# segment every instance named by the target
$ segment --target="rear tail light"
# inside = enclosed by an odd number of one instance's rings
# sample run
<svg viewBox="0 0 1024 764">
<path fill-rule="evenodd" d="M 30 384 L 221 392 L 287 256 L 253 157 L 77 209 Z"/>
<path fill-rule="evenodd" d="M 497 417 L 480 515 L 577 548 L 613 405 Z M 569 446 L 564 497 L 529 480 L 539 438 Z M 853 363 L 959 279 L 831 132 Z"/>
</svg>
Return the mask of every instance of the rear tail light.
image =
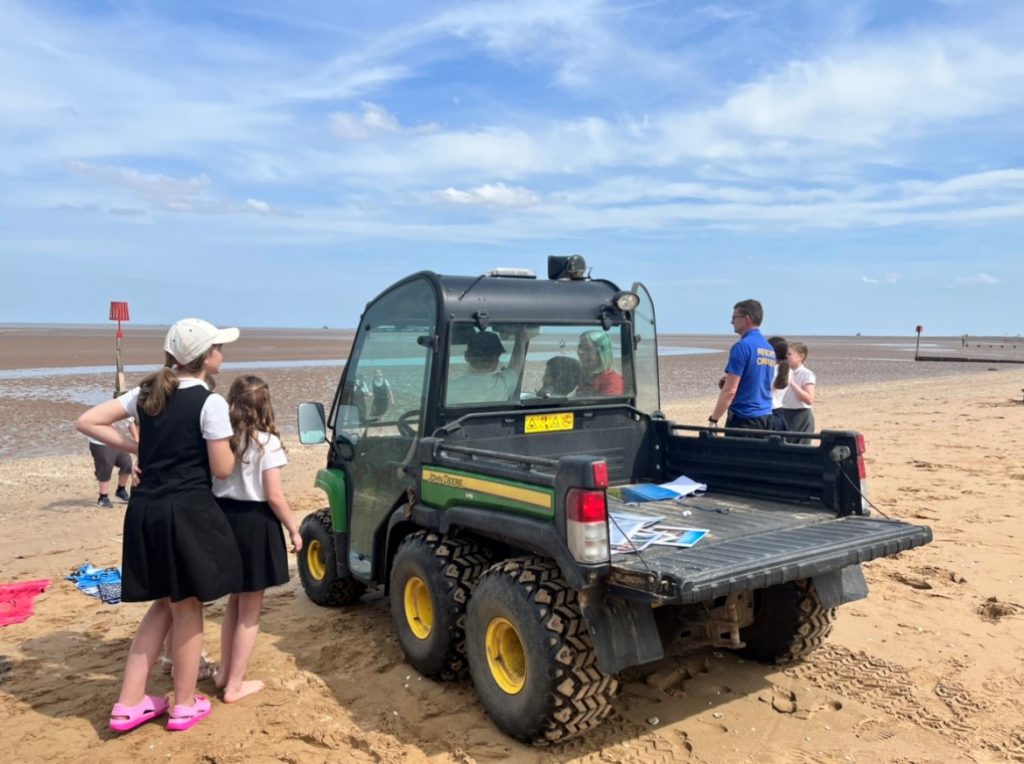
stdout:
<svg viewBox="0 0 1024 764">
<path fill-rule="evenodd" d="M 861 508 L 862 514 L 870 514 L 870 504 L 868 500 L 868 488 L 867 471 L 864 456 L 866 449 L 866 443 L 862 434 L 858 433 L 856 436 L 857 452 L 858 450 L 857 459 L 858 476 L 860 484 L 861 500 Z"/>
<path fill-rule="evenodd" d="M 607 562 L 610 558 L 606 496 L 604 490 L 592 490 L 573 488 L 568 491 L 566 499 L 566 529 L 567 541 L 570 552 L 576 561 L 582 563 L 596 563 Z"/>
</svg>

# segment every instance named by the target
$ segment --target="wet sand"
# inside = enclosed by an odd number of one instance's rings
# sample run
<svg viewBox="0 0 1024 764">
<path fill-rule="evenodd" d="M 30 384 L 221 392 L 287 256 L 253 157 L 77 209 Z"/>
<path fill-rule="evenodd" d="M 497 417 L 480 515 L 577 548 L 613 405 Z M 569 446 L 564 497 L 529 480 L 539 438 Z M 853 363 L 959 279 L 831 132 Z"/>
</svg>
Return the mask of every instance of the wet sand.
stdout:
<svg viewBox="0 0 1024 764">
<path fill-rule="evenodd" d="M 99 565 L 118 564 L 123 505 L 108 511 L 95 507 L 90 461 L 81 441 L 57 432 L 83 409 L 85 403 L 10 396 L 10 380 L 0 381 L 0 404 L 5 423 L 17 430 L 20 455 L 52 440 L 67 450 L 46 457 L 0 459 L 0 582 L 54 578 L 29 621 L 0 629 L 0 654 L 8 658 L 0 677 L 1 756 L 5 762 L 375 762 L 389 764 L 684 762 L 1024 762 L 1024 721 L 1017 706 L 1024 687 L 1024 600 L 1021 596 L 1024 496 L 1023 367 L 906 362 L 906 351 L 867 342 L 863 349 L 811 338 L 811 363 L 820 380 L 816 417 L 822 427 L 855 428 L 865 433 L 871 498 L 887 515 L 932 526 L 936 540 L 927 547 L 865 565 L 870 597 L 843 607 L 830 640 L 803 663 L 768 668 L 711 650 L 657 667 L 668 682 L 637 677 L 624 685 L 609 723 L 557 749 L 529 749 L 501 735 L 481 711 L 470 683 L 438 683 L 423 679 L 402 660 L 384 594 L 371 591 L 354 607 L 327 610 L 311 604 L 294 580 L 269 593 L 250 675 L 265 680 L 267 690 L 234 706 L 215 699 L 213 716 L 188 733 L 169 733 L 156 723 L 118 737 L 105 726 L 131 636 L 145 606 L 107 606 L 80 593 L 60 576 L 86 561 Z M 680 422 L 701 422 L 711 407 L 724 354 L 663 358 L 665 412 Z M 325 460 L 324 447 L 301 447 L 291 435 L 284 488 L 298 515 L 325 504 L 312 479 Z M 338 369 L 274 369 L 275 394 L 293 401 L 331 399 Z M 51 338 L 42 344 L 77 365 L 102 364 L 105 350 L 82 340 Z M 342 336 L 296 350 L 286 341 L 276 359 L 328 357 Z M 206 647 L 216 659 L 223 601 L 207 607 Z M 2 346 L 5 368 L 52 364 L 51 356 L 34 347 L 13 361 Z M 265 347 L 245 350 L 240 343 L 229 359 L 269 360 Z M 677 344 L 694 348 L 704 341 L 724 352 L 730 338 L 684 338 Z M 168 692 L 168 679 L 157 673 L 151 690 Z"/>
<path fill-rule="evenodd" d="M 6 425 L 0 433 L 0 458 L 73 454 L 86 449 L 84 439 L 71 426 L 80 411 L 112 396 L 115 382 L 114 330 L 110 327 L 24 326 L 0 326 L 0 412 Z M 226 348 L 226 362 L 219 381 L 223 392 L 238 373 L 258 373 L 270 383 L 281 430 L 294 434 L 296 406 L 303 401 L 331 402 L 344 361 L 350 354 L 353 332 L 335 329 L 243 329 L 241 339 Z M 927 378 L 946 381 L 962 375 L 985 375 L 1015 368 L 1008 365 L 972 363 L 926 363 L 913 361 L 913 339 L 904 337 L 818 337 L 805 340 L 810 347 L 808 366 L 818 374 L 818 397 L 841 385 L 882 383 L 902 379 Z M 713 394 L 734 337 L 725 335 L 665 335 L 659 339 L 663 353 L 678 348 L 708 351 L 700 354 L 664 355 L 660 358 L 663 405 Z M 121 351 L 129 389 L 161 364 L 164 327 L 127 328 Z M 959 338 L 941 338 L 925 343 L 929 349 L 952 357 L 961 351 Z M 939 381 L 939 387 L 956 382 Z"/>
</svg>

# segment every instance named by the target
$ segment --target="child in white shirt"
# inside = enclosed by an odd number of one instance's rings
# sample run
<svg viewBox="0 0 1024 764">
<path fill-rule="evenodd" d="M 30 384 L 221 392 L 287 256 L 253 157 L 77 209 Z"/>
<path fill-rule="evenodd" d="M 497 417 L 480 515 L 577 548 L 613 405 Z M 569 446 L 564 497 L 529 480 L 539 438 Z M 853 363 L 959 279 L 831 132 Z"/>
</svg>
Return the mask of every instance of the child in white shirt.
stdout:
<svg viewBox="0 0 1024 764">
<path fill-rule="evenodd" d="M 808 351 L 805 343 L 793 341 L 789 343 L 787 359 L 791 375 L 790 382 L 783 397 L 783 413 L 786 420 L 787 430 L 794 432 L 815 432 L 815 425 L 812 407 L 815 399 L 816 379 L 814 372 L 804 366 Z M 795 442 L 806 442 L 806 439 L 795 439 Z"/>
<path fill-rule="evenodd" d="M 259 377 L 246 374 L 233 382 L 227 396 L 233 433 L 231 446 L 236 458 L 235 470 L 225 480 L 214 479 L 213 491 L 234 533 L 242 560 L 242 588 L 230 596 L 222 627 L 221 646 L 221 667 L 215 682 L 223 691 L 224 702 L 235 702 L 262 689 L 263 681 L 244 679 L 259 629 L 264 589 L 286 583 L 289 577 L 287 555 L 281 529 L 282 524 L 291 539 L 293 553 L 301 550 L 302 542 L 299 529 L 281 487 L 281 470 L 288 461 L 275 424 L 268 385 Z"/>
</svg>

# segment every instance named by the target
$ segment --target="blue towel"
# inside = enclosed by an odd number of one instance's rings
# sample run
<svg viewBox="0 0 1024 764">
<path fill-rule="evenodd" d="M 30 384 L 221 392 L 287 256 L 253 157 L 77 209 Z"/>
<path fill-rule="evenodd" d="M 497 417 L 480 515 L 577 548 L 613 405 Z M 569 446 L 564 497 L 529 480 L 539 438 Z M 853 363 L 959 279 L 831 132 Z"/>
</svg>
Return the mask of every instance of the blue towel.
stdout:
<svg viewBox="0 0 1024 764">
<path fill-rule="evenodd" d="M 120 601 L 121 571 L 119 567 L 98 568 L 87 562 L 64 577 L 73 582 L 78 589 L 88 596 L 99 597 L 108 604 L 115 604 Z"/>
</svg>

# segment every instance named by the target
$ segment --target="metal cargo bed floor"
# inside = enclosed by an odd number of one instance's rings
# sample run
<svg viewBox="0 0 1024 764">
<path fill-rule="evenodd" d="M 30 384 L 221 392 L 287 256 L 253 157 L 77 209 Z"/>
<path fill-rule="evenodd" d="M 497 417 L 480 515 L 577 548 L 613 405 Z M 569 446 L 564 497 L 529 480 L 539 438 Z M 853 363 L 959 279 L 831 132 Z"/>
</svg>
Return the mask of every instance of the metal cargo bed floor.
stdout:
<svg viewBox="0 0 1024 764">
<path fill-rule="evenodd" d="M 661 595 L 685 603 L 812 576 L 928 543 L 931 537 L 929 529 L 894 520 L 860 516 L 839 517 L 819 504 L 799 504 L 741 497 L 704 495 L 672 501 L 625 503 L 609 495 L 609 511 L 663 518 L 662 525 L 708 530 L 708 534 L 692 548 L 653 545 L 640 552 L 613 554 L 611 561 L 613 569 L 610 582 L 631 588 L 656 589 Z"/>
</svg>

